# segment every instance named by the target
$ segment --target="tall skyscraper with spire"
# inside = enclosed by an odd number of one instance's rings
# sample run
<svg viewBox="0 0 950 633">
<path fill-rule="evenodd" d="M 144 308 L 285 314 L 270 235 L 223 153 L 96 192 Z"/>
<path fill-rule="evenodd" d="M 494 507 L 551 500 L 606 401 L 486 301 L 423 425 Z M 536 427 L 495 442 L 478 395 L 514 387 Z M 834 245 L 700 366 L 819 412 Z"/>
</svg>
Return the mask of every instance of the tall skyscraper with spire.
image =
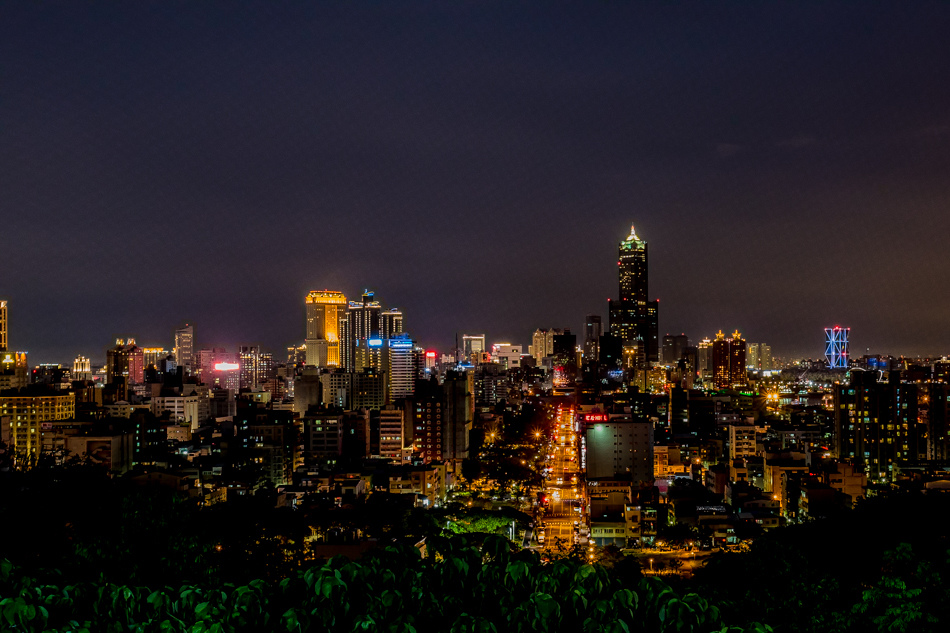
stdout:
<svg viewBox="0 0 950 633">
<path fill-rule="evenodd" d="M 648 251 L 647 242 L 639 237 L 631 225 L 631 232 L 619 245 L 618 265 L 619 273 L 619 300 L 609 302 L 610 333 L 622 341 L 624 348 L 624 358 L 637 359 L 627 365 L 644 366 L 659 359 L 658 322 L 658 300 L 650 301 L 648 291 Z"/>
</svg>

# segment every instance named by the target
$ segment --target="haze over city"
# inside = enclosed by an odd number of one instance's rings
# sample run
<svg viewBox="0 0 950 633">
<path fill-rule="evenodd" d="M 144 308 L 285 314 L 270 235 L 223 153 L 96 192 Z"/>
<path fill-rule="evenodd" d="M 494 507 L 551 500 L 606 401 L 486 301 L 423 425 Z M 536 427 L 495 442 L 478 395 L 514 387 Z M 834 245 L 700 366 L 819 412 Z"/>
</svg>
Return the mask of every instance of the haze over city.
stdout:
<svg viewBox="0 0 950 633">
<path fill-rule="evenodd" d="M 814 4 L 649 7 L 625 4 L 415 3 L 332 6 L 204 3 L 65 4 L 5 4 L 0 22 L 4 93 L 0 103 L 0 206 L 3 217 L 0 292 L 10 303 L 11 343 L 37 362 L 69 362 L 77 352 L 99 356 L 118 336 L 166 346 L 174 326 L 194 321 L 201 344 L 256 342 L 276 351 L 303 338 L 302 298 L 310 289 L 339 289 L 354 297 L 367 288 L 406 313 L 407 327 L 424 346 L 449 351 L 456 333 L 486 333 L 491 340 L 526 344 L 537 327 L 581 328 L 586 313 L 606 315 L 606 299 L 616 293 L 616 244 L 632 223 L 651 246 L 651 294 L 661 300 L 660 333 L 687 333 L 693 340 L 738 327 L 750 340 L 768 340 L 781 358 L 821 357 L 823 326 L 850 325 L 854 351 L 910 355 L 945 354 L 950 291 L 943 240 L 950 226 L 950 59 L 945 40 L 950 14 L 947 4 L 850 6 Z"/>
</svg>

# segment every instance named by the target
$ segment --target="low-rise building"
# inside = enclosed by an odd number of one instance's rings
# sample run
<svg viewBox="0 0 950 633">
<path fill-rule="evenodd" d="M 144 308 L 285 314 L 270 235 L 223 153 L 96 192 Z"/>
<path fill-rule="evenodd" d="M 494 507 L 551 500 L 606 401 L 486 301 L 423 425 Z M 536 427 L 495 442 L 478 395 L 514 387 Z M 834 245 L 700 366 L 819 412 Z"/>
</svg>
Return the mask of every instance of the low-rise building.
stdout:
<svg viewBox="0 0 950 633">
<path fill-rule="evenodd" d="M 867 474 L 855 469 L 853 465 L 836 461 L 834 465 L 834 470 L 828 469 L 822 473 L 822 481 L 839 492 L 848 496 L 850 500 L 847 504 L 852 508 L 857 502 L 865 497 L 867 488 Z"/>
<path fill-rule="evenodd" d="M 334 461 L 341 455 L 343 447 L 343 412 L 314 412 L 303 419 L 304 438 L 303 447 L 305 459 L 312 461 Z"/>
<path fill-rule="evenodd" d="M 66 449 L 70 455 L 76 456 L 90 464 L 103 467 L 112 473 L 123 474 L 131 469 L 133 458 L 133 443 L 134 435 L 130 432 L 119 432 L 106 435 L 79 435 L 68 437 L 66 441 Z"/>
<path fill-rule="evenodd" d="M 160 418 L 167 412 L 173 422 L 188 424 L 192 431 L 198 430 L 202 421 L 201 410 L 201 397 L 197 395 L 189 396 L 159 396 L 152 399 L 152 413 Z"/>
<path fill-rule="evenodd" d="M 417 496 L 416 504 L 420 506 L 431 507 L 442 503 L 445 498 L 445 467 L 432 464 L 423 466 L 401 466 L 393 469 L 389 476 L 389 493 L 394 494 L 413 494 Z"/>
</svg>

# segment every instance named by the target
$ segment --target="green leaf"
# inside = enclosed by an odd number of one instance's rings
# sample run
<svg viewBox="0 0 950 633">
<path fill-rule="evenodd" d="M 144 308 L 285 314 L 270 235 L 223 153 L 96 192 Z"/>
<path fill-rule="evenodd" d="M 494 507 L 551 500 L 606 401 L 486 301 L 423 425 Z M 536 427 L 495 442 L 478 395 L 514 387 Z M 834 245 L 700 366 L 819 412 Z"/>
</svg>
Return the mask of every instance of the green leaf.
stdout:
<svg viewBox="0 0 950 633">
<path fill-rule="evenodd" d="M 13 572 L 14 568 L 13 563 L 6 559 L 2 559 L 0 562 L 0 581 L 7 582 L 10 578 Z"/>
</svg>

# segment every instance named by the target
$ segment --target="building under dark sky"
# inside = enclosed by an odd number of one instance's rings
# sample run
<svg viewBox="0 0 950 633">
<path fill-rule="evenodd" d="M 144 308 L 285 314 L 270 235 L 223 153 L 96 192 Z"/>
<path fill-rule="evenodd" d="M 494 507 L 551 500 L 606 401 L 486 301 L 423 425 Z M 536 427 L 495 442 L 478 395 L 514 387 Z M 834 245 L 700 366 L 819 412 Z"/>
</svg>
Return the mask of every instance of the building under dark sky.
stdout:
<svg viewBox="0 0 950 633">
<path fill-rule="evenodd" d="M 609 303 L 610 333 L 620 339 L 625 347 L 635 350 L 638 365 L 644 367 L 649 363 L 659 361 L 658 320 L 658 301 L 649 299 L 649 270 L 648 243 L 637 235 L 633 225 L 629 235 L 620 242 L 618 253 L 619 298 Z"/>
<path fill-rule="evenodd" d="M 6 3 L 0 10 L 0 243 L 0 298 L 9 301 L 10 347 L 31 351 L 31 362 L 68 361 L 78 352 L 99 360 L 116 337 L 134 335 L 142 345 L 170 345 L 175 326 L 195 322 L 198 345 L 259 343 L 272 350 L 301 340 L 300 297 L 313 288 L 334 288 L 354 297 L 367 286 L 406 314 L 406 328 L 423 345 L 449 351 L 457 332 L 486 332 L 490 340 L 524 342 L 537 327 L 580 328 L 615 291 L 614 245 L 632 222 L 651 245 L 651 294 L 662 301 L 660 328 L 702 340 L 723 326 L 772 345 L 777 356 L 822 356 L 824 326 L 849 324 L 854 353 L 945 353 L 950 284 L 944 255 L 950 208 L 950 5 L 940 2 L 715 4 L 449 2 L 347 3 L 64 3 Z"/>
</svg>

